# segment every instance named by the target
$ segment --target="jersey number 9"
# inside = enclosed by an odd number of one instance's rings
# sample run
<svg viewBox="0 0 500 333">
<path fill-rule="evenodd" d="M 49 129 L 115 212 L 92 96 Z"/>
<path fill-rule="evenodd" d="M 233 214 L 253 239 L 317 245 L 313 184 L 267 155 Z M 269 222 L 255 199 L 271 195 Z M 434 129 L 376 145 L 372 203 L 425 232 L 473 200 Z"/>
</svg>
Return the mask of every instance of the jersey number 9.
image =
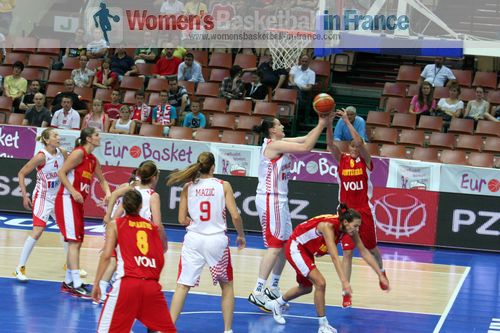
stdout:
<svg viewBox="0 0 500 333">
<path fill-rule="evenodd" d="M 200 203 L 200 209 L 201 213 L 202 213 L 200 217 L 200 221 L 205 222 L 206 222 L 210 221 L 211 215 L 211 205 L 209 201 L 203 201 L 201 202 Z"/>
</svg>

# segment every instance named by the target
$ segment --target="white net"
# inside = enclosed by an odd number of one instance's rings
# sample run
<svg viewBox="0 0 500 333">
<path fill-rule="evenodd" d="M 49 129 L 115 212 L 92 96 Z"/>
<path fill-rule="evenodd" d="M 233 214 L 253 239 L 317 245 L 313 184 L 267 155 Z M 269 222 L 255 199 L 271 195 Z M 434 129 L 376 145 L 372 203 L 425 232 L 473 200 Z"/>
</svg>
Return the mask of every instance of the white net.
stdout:
<svg viewBox="0 0 500 333">
<path fill-rule="evenodd" d="M 268 39 L 268 45 L 273 61 L 272 66 L 274 70 L 281 68 L 287 69 L 297 64 L 300 57 L 304 49 L 311 41 L 308 33 L 279 31 L 280 35 L 280 38 L 274 39 Z M 272 31 L 276 33 L 278 31 Z"/>
</svg>

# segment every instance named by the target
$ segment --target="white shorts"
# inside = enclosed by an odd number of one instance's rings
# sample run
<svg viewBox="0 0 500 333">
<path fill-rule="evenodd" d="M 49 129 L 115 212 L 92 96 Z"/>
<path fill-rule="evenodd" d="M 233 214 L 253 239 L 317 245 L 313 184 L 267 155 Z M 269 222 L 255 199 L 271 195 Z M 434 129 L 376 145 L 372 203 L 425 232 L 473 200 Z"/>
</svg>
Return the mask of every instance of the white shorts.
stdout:
<svg viewBox="0 0 500 333">
<path fill-rule="evenodd" d="M 54 202 L 55 198 L 50 199 L 44 198 L 46 197 L 41 197 L 35 194 L 32 204 L 33 214 L 32 213 L 33 221 L 33 225 L 39 227 L 46 227 L 47 222 L 49 221 L 49 217 L 51 217 L 55 220 Z"/>
<path fill-rule="evenodd" d="M 198 285 L 201 273 L 206 263 L 209 267 L 214 285 L 220 282 L 227 282 L 232 281 L 233 276 L 230 253 L 228 245 L 229 241 L 225 233 L 221 233 L 210 235 L 205 235 L 192 232 L 187 232 L 184 239 L 181 253 L 177 283 L 192 287 Z"/>
<path fill-rule="evenodd" d="M 287 197 L 280 197 L 275 195 L 267 194 L 262 195 L 258 194 L 255 201 L 262 229 L 264 241 L 264 245 L 269 248 L 283 248 L 286 242 L 291 235 L 293 230 L 291 220 L 291 215 L 289 209 Z"/>
</svg>

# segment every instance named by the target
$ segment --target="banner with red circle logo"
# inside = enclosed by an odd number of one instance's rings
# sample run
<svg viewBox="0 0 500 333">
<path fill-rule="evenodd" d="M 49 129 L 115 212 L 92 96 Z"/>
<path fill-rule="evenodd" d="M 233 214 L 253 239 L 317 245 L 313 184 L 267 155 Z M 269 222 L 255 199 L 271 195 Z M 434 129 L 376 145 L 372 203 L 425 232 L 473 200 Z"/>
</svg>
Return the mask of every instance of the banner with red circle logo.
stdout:
<svg viewBox="0 0 500 333">
<path fill-rule="evenodd" d="M 390 188 L 374 188 L 373 198 L 372 202 L 377 230 L 377 235 L 378 241 L 422 245 L 435 245 L 437 217 L 439 197 L 439 193 L 427 191 Z"/>
</svg>

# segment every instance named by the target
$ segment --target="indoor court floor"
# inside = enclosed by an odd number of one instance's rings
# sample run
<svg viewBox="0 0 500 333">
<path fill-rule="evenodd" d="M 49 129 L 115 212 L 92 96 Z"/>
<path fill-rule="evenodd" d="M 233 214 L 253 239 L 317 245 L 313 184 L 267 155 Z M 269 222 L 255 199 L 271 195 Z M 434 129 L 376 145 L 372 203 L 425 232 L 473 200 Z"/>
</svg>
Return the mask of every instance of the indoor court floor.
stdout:
<svg viewBox="0 0 500 333">
<path fill-rule="evenodd" d="M 380 247 L 392 289 L 389 294 L 379 290 L 377 277 L 361 258 L 355 260 L 352 274 L 353 308 L 345 309 L 340 308 L 341 289 L 331 261 L 328 256 L 318 259 L 318 267 L 327 278 L 327 315 L 331 324 L 341 333 L 469 332 L 500 333 L 500 256 L 494 253 L 432 249 L 385 244 Z M 0 299 L 0 332 L 65 332 L 69 333 L 94 332 L 101 308 L 91 302 L 60 293 L 59 288 L 64 275 L 64 252 L 57 226 L 51 223 L 35 248 L 27 264 L 27 274 L 30 279 L 28 283 L 19 283 L 12 275 L 18 260 L 23 243 L 31 226 L 31 215 L 0 213 Z M 241 251 L 231 247 L 236 298 L 233 332 L 238 333 L 302 333 L 317 332 L 317 322 L 311 294 L 293 301 L 285 315 L 287 325 L 277 325 L 270 314 L 262 312 L 245 299 L 254 287 L 263 246 L 260 234 L 251 234 L 247 236 L 248 247 Z M 223 327 L 220 309 L 220 287 L 212 285 L 206 268 L 199 287 L 192 289 L 176 327 L 180 333 L 223 333 Z M 169 304 L 174 287 L 184 230 L 180 228 L 167 228 L 169 247 L 161 281 Z M 103 243 L 102 226 L 94 221 L 86 221 L 86 237 L 81 254 L 81 266 L 89 272 L 86 283 L 92 283 L 97 265 L 99 250 Z M 281 288 L 286 289 L 295 284 L 295 274 L 288 264 L 283 274 Z M 138 322 L 134 325 L 133 333 L 146 332 L 145 328 Z M 232 245 L 235 237 L 231 233 Z"/>
</svg>

